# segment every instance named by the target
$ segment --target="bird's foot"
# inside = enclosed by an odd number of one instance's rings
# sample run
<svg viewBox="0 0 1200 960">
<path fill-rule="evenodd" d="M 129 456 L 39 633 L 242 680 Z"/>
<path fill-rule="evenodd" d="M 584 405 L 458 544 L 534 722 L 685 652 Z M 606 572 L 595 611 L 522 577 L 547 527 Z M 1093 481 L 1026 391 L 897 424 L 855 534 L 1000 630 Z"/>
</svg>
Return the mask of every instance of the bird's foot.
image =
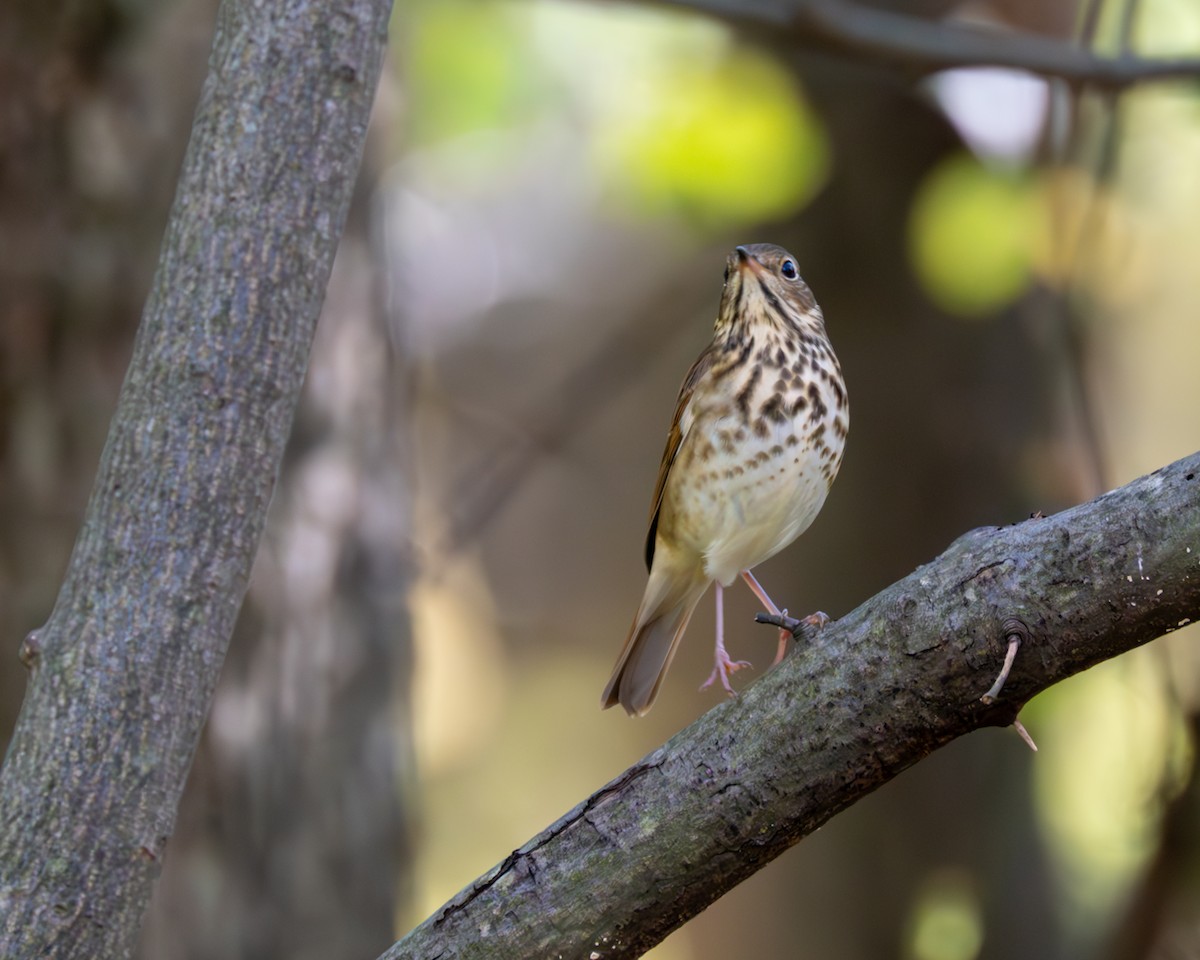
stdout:
<svg viewBox="0 0 1200 960">
<path fill-rule="evenodd" d="M 714 668 L 708 679 L 701 685 L 700 690 L 706 689 L 719 679 L 722 686 L 729 696 L 736 694 L 729 681 L 729 675 L 741 669 L 753 666 L 749 661 L 736 661 L 731 659 L 723 649 L 719 649 L 716 654 Z"/>
<path fill-rule="evenodd" d="M 817 611 L 804 618 L 800 621 L 803 625 L 818 631 L 822 629 L 833 619 L 827 614 L 822 611 Z"/>
<path fill-rule="evenodd" d="M 781 626 L 779 630 L 779 640 L 777 653 L 772 666 L 778 665 L 782 660 L 786 652 L 788 640 L 796 638 L 798 633 L 818 632 L 824 628 L 831 620 L 830 616 L 822 611 L 817 611 L 797 621 L 791 621 L 797 624 L 794 630 Z M 780 612 L 780 619 L 786 622 L 790 619 L 786 608 Z"/>
<path fill-rule="evenodd" d="M 755 618 L 756 622 L 776 625 L 779 629 L 779 645 L 773 666 L 781 662 L 785 654 L 788 639 L 811 639 L 813 635 L 821 631 L 832 619 L 828 614 L 818 611 L 799 620 L 788 616 L 787 611 L 784 610 L 777 614 L 758 614 Z"/>
</svg>

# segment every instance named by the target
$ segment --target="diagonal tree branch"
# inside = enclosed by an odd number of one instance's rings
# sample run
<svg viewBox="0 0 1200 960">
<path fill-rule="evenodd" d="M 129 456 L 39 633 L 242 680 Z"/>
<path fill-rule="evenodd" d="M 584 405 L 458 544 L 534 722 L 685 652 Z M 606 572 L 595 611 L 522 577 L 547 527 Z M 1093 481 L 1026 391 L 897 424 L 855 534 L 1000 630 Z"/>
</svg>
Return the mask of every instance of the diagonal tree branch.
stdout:
<svg viewBox="0 0 1200 960">
<path fill-rule="evenodd" d="M 386 953 L 383 959 L 422 958 L 635 957 L 846 807 L 947 742 L 982 726 L 1010 724 L 1028 698 L 1065 678 L 1200 618 L 1200 456 L 1199 452 L 1085 504 L 1047 518 L 966 533 L 935 560 L 864 603 L 739 697 L 718 706 L 572 810 L 470 885 Z M 998 702 L 980 701 L 999 671 L 1014 622 L 1029 632 Z"/>
<path fill-rule="evenodd" d="M 46 625 L 26 638 L 20 655 L 31 671 L 28 691 L 0 778 L 0 957 L 126 957 L 134 944 L 247 582 L 305 371 L 309 347 L 350 201 L 382 59 L 390 1 L 226 0 L 218 15 L 210 72 L 202 94 L 158 268 L 85 517 L 57 603 Z"/>
<path fill-rule="evenodd" d="M 682 8 L 712 15 L 752 34 L 765 35 L 777 43 L 782 42 L 926 73 L 956 67 L 979 66 L 1007 67 L 1102 89 L 1119 90 L 1140 83 L 1200 77 L 1200 58 L 1151 59 L 1125 54 L 1107 58 L 1060 40 L 1032 34 L 1002 31 L 949 20 L 929 20 L 839 0 L 654 0 L 661 5 Z"/>
</svg>

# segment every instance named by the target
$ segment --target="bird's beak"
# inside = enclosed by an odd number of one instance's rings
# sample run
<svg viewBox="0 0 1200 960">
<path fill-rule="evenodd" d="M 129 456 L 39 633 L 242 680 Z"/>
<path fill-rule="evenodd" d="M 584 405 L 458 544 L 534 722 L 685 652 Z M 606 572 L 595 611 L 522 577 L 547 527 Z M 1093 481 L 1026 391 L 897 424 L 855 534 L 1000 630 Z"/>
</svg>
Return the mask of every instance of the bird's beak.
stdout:
<svg viewBox="0 0 1200 960">
<path fill-rule="evenodd" d="M 742 246 L 738 246 L 735 250 L 734 255 L 734 267 L 739 271 L 743 272 L 748 270 L 756 276 L 760 277 L 766 274 L 766 269 L 756 257 L 751 254 Z"/>
</svg>

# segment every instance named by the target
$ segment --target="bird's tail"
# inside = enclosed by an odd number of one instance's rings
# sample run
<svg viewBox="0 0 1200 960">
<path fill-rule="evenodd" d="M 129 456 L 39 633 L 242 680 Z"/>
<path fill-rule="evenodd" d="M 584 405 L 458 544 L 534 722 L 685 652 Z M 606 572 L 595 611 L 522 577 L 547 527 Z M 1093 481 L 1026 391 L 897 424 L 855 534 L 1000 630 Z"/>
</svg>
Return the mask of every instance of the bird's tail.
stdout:
<svg viewBox="0 0 1200 960">
<path fill-rule="evenodd" d="M 709 582 L 704 576 L 683 577 L 660 570 L 652 570 L 640 608 L 602 697 L 602 709 L 620 703 L 629 715 L 644 715 L 652 705 L 690 619 Z"/>
</svg>

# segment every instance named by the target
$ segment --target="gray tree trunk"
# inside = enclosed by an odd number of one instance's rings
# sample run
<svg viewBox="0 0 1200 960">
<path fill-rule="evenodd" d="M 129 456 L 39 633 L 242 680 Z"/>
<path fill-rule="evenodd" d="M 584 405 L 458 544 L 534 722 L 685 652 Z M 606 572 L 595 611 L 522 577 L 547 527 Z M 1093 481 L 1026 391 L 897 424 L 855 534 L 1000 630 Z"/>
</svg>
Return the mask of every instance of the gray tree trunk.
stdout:
<svg viewBox="0 0 1200 960">
<path fill-rule="evenodd" d="M 138 955 L 146 960 L 229 960 L 264 957 L 297 960 L 358 960 L 376 955 L 395 939 L 395 916 L 411 885 L 410 820 L 414 805 L 410 705 L 412 642 L 407 590 L 411 580 L 408 469 L 399 395 L 407 381 L 391 350 L 388 327 L 372 294 L 376 289 L 358 205 L 369 192 L 370 162 L 365 160 L 314 342 L 309 378 L 323 386 L 304 391 L 250 585 L 181 804 L 168 855 L 143 925 Z"/>
<path fill-rule="evenodd" d="M 340 0 L 335 5 L 273 0 L 251 4 L 229 1 L 220 10 L 211 62 L 156 276 L 85 519 L 50 620 L 21 647 L 31 680 L 0 780 L 0 957 L 116 957 L 130 954 L 247 583 L 303 377 L 310 343 L 354 183 L 386 38 L 388 0 Z"/>
</svg>

